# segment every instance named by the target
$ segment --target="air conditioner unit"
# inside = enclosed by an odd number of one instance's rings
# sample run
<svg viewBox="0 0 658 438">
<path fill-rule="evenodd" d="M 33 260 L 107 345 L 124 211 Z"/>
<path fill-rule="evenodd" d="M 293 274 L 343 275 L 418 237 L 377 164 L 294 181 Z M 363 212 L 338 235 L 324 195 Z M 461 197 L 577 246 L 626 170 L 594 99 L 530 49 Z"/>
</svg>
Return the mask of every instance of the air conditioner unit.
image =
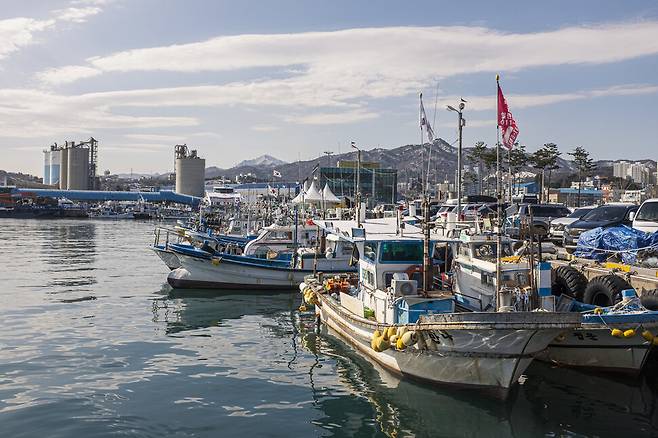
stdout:
<svg viewBox="0 0 658 438">
<path fill-rule="evenodd" d="M 417 294 L 418 285 L 416 280 L 412 280 L 404 279 L 406 280 L 394 279 L 391 282 L 391 286 L 396 296 L 397 295 L 413 295 Z"/>
</svg>

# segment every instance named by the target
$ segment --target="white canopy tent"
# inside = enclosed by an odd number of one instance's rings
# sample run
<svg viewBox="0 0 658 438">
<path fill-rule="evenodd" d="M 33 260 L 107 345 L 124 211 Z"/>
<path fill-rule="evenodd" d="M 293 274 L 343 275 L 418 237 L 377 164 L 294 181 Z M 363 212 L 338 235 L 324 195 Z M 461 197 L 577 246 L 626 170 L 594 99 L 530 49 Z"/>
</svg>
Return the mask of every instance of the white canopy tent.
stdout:
<svg viewBox="0 0 658 438">
<path fill-rule="evenodd" d="M 318 189 L 316 185 L 315 181 L 313 181 L 310 186 L 308 190 L 306 192 L 304 200 L 307 203 L 321 203 L 323 200 L 323 195 Z"/>
<path fill-rule="evenodd" d="M 329 187 L 325 182 L 325 185 L 322 192 L 323 201 L 327 204 L 338 204 L 342 202 L 338 197 L 336 197 Z"/>
</svg>

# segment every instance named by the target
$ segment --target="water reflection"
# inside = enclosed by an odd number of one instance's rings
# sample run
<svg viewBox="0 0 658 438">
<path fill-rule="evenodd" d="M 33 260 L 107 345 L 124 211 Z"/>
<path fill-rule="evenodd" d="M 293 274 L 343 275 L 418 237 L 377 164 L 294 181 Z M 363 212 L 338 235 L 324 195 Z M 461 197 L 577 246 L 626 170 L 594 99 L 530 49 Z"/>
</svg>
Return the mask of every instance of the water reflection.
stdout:
<svg viewBox="0 0 658 438">
<path fill-rule="evenodd" d="M 44 274 L 48 280 L 44 287 L 50 288 L 49 294 L 56 294 L 74 292 L 88 292 L 97 281 L 95 273 L 95 267 L 97 248 L 97 235 L 96 224 L 92 222 L 82 222 L 56 221 L 58 222 L 45 222 L 40 230 L 41 258 L 46 266 Z M 66 298 L 65 300 L 76 300 L 79 298 Z"/>
<path fill-rule="evenodd" d="M 428 388 L 406 380 L 401 380 L 375 364 L 365 360 L 332 336 L 323 337 L 315 334 L 312 321 L 302 325 L 302 345 L 317 357 L 328 355 L 336 360 L 340 381 L 354 392 L 366 398 L 374 411 L 377 426 L 386 436 L 486 436 L 509 437 L 548 436 L 620 436 L 649 437 L 658 435 L 658 414 L 656 410 L 656 382 L 649 377 L 629 380 L 588 374 L 567 368 L 556 368 L 540 362 L 534 363 L 527 372 L 527 379 L 506 402 L 492 400 L 472 392 L 453 391 L 440 388 Z M 326 416 L 325 421 L 335 423 L 342 415 L 331 399 L 319 404 Z"/>
<path fill-rule="evenodd" d="M 164 296 L 153 301 L 153 322 L 166 323 L 166 334 L 171 334 L 215 326 L 221 326 L 223 321 L 236 320 L 251 315 L 256 315 L 273 318 L 276 323 L 266 325 L 271 330 L 281 336 L 290 336 L 284 326 L 291 327 L 290 314 L 295 305 L 296 294 L 243 293 L 245 291 L 226 291 L 198 290 L 190 289 L 185 291 L 174 290 L 167 291 Z"/>
</svg>

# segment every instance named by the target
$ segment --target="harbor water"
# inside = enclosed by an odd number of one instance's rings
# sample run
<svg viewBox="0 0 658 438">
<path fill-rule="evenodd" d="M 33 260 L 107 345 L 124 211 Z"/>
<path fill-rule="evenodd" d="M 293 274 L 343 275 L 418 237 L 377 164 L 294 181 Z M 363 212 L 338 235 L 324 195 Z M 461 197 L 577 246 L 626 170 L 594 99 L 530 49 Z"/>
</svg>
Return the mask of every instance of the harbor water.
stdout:
<svg viewBox="0 0 658 438">
<path fill-rule="evenodd" d="M 316 335 L 312 314 L 299 314 L 299 294 L 233 293 L 171 289 L 166 283 L 167 268 L 147 247 L 153 240 L 153 222 L 74 220 L 0 220 L 0 437 L 100 437 L 125 436 L 166 437 L 269 436 L 273 437 L 478 436 L 509 437 L 554 436 L 619 436 L 650 437 L 658 434 L 658 365 L 639 378 L 608 377 L 535 363 L 528 369 L 524 380 L 505 403 L 476 394 L 403 381 L 365 361 L 338 339 Z"/>
</svg>

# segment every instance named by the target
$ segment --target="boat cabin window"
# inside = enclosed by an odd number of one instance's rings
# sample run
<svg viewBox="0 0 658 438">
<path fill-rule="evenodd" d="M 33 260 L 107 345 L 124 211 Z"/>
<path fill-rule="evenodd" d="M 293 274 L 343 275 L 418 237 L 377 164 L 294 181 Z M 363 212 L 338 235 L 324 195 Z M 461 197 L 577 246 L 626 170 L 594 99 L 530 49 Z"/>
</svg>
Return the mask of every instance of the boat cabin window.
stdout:
<svg viewBox="0 0 658 438">
<path fill-rule="evenodd" d="M 494 242 L 486 242 L 482 243 L 473 244 L 473 253 L 474 257 L 482 260 L 489 261 L 495 261 L 497 254 L 497 244 Z M 514 255 L 510 245 L 507 243 L 503 243 L 501 254 L 504 257 Z"/>
<path fill-rule="evenodd" d="M 377 242 L 365 242 L 364 245 L 364 251 L 363 258 L 371 262 L 375 262 L 376 260 L 377 248 Z"/>
<path fill-rule="evenodd" d="M 380 260 L 381 263 L 410 263 L 418 262 L 423 260 L 423 249 L 422 242 L 418 241 L 394 242 L 385 241 L 381 243 Z"/>
<path fill-rule="evenodd" d="M 459 249 L 458 251 L 459 255 L 465 257 L 469 257 L 470 259 L 470 253 L 469 246 L 466 244 L 461 244 L 460 246 L 459 244 Z"/>
</svg>

